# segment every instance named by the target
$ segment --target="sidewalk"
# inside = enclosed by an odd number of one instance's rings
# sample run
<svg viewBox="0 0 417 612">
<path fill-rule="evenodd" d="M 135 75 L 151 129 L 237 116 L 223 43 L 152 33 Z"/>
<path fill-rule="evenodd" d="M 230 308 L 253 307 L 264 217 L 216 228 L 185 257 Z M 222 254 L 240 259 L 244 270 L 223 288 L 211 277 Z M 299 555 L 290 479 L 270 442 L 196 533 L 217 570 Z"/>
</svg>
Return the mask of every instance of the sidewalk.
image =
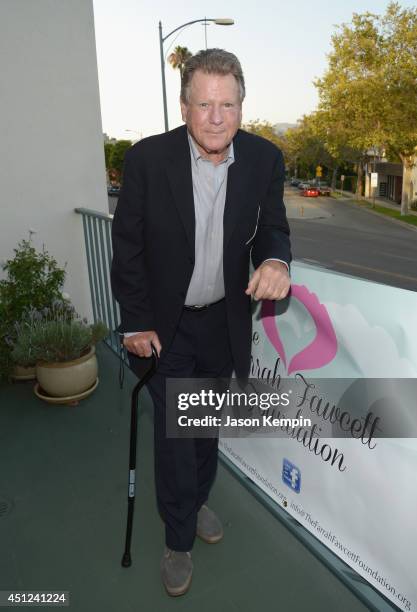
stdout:
<svg viewBox="0 0 417 612">
<path fill-rule="evenodd" d="M 3 553 L 0 557 L 0 588 L 71 590 L 71 607 L 74 612 L 134 612 L 138 610 L 189 612 L 248 612 L 279 609 L 295 612 L 321 610 L 390 612 L 397 609 L 270 497 L 235 467 L 233 472 L 224 457 L 220 457 L 215 486 L 210 495 L 210 504 L 220 516 L 225 528 L 224 540 L 213 546 L 197 540 L 193 548 L 194 571 L 191 590 L 184 597 L 172 599 L 167 596 L 161 583 L 159 565 L 164 543 L 164 527 L 157 510 L 154 486 L 153 410 L 149 395 L 144 389 L 139 400 L 137 488 L 132 546 L 133 567 L 126 569 L 120 565 L 126 525 L 126 499 L 130 413 L 130 394 L 137 378 L 126 368 L 124 389 L 120 389 L 118 383 L 119 359 L 105 346 L 99 346 L 98 351 L 100 366 L 100 384 L 94 393 L 75 408 L 44 405 L 33 393 L 33 383 L 9 385 L 0 391 L 0 463 L 3 469 L 0 490 L 0 537 Z M 93 244 L 93 265 L 107 276 L 106 254 Z M 102 297 L 91 286 L 93 302 L 103 301 Z M 1 518 L 2 497 L 10 511 Z M 104 214 L 86 210 L 97 219 Z M 344 208 L 332 202 L 328 208 Z M 303 208 L 304 198 L 297 198 Z"/>
<path fill-rule="evenodd" d="M 403 227 L 405 227 L 417 233 L 417 211 L 409 210 L 407 214 L 402 216 L 400 205 L 394 203 L 385 198 L 375 197 L 375 201 L 371 198 L 363 198 L 359 200 L 351 192 L 336 190 L 333 196 L 336 201 L 340 201 L 351 204 L 353 206 L 358 206 L 367 213 L 376 215 Z"/>
<path fill-rule="evenodd" d="M 375 204 L 382 207 L 401 212 L 401 205 L 397 204 L 386 198 L 380 197 L 375 197 Z M 357 201 L 358 201 L 355 193 L 344 191 L 337 189 L 335 191 L 338 195 L 342 195 L 343 197 Z M 374 200 L 369 197 L 364 197 L 359 201 L 366 202 L 372 205 Z M 410 215 L 417 216 L 417 212 L 410 209 L 408 213 Z"/>
<path fill-rule="evenodd" d="M 97 346 L 101 382 L 95 392 L 75 407 L 47 405 L 34 395 L 32 381 L 5 386 L 0 389 L 0 461 L 2 468 L 0 503 L 7 511 L 0 514 L 0 589 L 70 591 L 70 604 L 72 612 L 136 612 L 140 610 L 156 612 L 252 612 L 256 610 L 329 610 L 365 612 L 369 609 L 338 577 L 336 570 L 341 562 L 345 577 L 354 582 L 375 611 L 391 612 L 395 608 L 340 560 L 335 559 L 331 569 L 293 534 L 297 521 L 289 516 L 291 530 L 271 513 L 221 462 L 209 501 L 222 519 L 225 529 L 224 541 L 210 546 L 197 538 L 193 550 L 194 570 L 191 591 L 181 598 L 169 598 L 164 591 L 159 574 L 159 565 L 164 543 L 164 528 L 157 511 L 154 488 L 153 415 L 150 399 L 146 391 L 141 394 L 139 404 L 137 487 L 132 544 L 132 568 L 121 567 L 126 527 L 129 429 L 130 423 L 130 393 L 138 379 L 126 368 L 124 389 L 118 385 L 119 359 L 105 346 Z"/>
</svg>

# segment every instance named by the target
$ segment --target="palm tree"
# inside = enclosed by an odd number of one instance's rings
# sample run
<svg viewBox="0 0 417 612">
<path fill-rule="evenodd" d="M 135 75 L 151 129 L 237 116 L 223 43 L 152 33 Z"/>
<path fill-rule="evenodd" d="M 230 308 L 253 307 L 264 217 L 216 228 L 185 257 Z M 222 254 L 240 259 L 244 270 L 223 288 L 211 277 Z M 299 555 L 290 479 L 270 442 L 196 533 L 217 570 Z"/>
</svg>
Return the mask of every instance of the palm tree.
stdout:
<svg viewBox="0 0 417 612">
<path fill-rule="evenodd" d="M 192 54 L 187 47 L 176 46 L 174 50 L 175 51 L 168 56 L 168 62 L 172 65 L 173 69 L 179 69 L 180 73 L 181 81 L 182 79 L 185 62 L 192 56 Z"/>
</svg>

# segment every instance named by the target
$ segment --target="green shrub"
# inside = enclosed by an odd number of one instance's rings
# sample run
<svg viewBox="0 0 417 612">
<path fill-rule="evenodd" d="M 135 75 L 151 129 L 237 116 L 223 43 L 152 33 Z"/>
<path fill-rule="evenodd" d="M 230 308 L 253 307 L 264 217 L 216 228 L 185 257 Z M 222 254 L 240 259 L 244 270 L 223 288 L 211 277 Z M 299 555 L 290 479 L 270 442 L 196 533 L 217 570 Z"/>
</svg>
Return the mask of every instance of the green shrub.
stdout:
<svg viewBox="0 0 417 612">
<path fill-rule="evenodd" d="M 18 335 L 12 353 L 12 360 L 23 365 L 33 365 L 39 362 L 61 362 L 76 359 L 81 356 L 92 346 L 107 336 L 109 331 L 105 324 L 100 322 L 90 325 L 85 318 L 81 320 L 74 310 L 68 310 L 67 306 L 61 302 L 56 302 L 51 308 L 40 311 L 32 310 L 18 326 Z"/>
<path fill-rule="evenodd" d="M 50 306 L 53 300 L 62 297 L 61 290 L 65 280 L 65 270 L 58 267 L 56 260 L 44 249 L 38 253 L 28 240 L 22 240 L 14 250 L 15 256 L 3 265 L 3 269 L 7 274 L 7 278 L 0 281 L 0 301 L 3 305 L 6 316 L 10 320 L 18 321 L 28 307 L 38 309 Z"/>
<path fill-rule="evenodd" d="M 22 240 L 14 251 L 15 255 L 3 265 L 3 270 L 7 273 L 7 277 L 0 281 L 0 381 L 9 381 L 13 366 L 11 352 L 16 340 L 16 324 L 20 322 L 25 312 L 31 309 L 40 309 L 50 307 L 54 300 L 62 299 L 62 290 L 66 273 L 64 269 L 59 267 L 56 261 L 44 248 L 39 252 L 31 245 L 29 240 Z"/>
</svg>

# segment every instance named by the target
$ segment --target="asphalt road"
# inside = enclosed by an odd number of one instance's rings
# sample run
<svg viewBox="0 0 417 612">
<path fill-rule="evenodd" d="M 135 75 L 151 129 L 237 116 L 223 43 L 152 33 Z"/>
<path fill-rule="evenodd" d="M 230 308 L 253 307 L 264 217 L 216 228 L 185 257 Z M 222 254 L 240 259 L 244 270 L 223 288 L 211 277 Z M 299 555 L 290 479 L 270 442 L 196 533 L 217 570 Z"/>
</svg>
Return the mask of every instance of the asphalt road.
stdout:
<svg viewBox="0 0 417 612">
<path fill-rule="evenodd" d="M 324 197 L 314 198 L 307 198 L 300 196 L 297 188 L 287 187 L 284 198 L 290 223 L 293 258 L 357 277 L 369 279 L 381 283 L 410 290 L 417 291 L 417 231 L 401 225 L 374 213 L 362 209 L 348 201 Z"/>
<path fill-rule="evenodd" d="M 325 197 L 315 198 L 305 198 L 299 195 L 299 190 L 288 186 L 285 191 L 285 200 L 291 231 L 293 258 L 347 274 L 410 290 L 417 291 L 417 230 L 410 229 L 383 217 L 366 211 L 347 201 Z M 114 213 L 118 197 L 109 196 L 109 212 Z"/>
</svg>

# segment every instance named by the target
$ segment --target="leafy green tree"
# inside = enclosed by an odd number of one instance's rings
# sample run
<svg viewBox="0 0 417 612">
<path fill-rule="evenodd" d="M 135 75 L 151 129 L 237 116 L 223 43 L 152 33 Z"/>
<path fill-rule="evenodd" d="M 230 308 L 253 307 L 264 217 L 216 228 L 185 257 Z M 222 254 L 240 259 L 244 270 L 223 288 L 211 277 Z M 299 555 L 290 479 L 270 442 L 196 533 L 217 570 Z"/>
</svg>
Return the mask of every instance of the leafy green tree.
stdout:
<svg viewBox="0 0 417 612">
<path fill-rule="evenodd" d="M 111 155 L 114 145 L 111 143 L 105 143 L 104 146 L 105 163 L 106 173 L 106 179 L 108 184 L 110 181 L 110 169 L 111 171 L 110 165 L 110 161 Z"/>
<path fill-rule="evenodd" d="M 388 88 L 385 94 L 390 101 L 389 110 L 385 119 L 386 137 L 383 143 L 389 156 L 400 158 L 403 164 L 403 181 L 401 209 L 403 214 L 407 214 L 410 204 L 413 199 L 411 179 L 412 168 L 417 164 L 417 8 L 401 9 L 397 3 L 389 4 L 386 14 L 381 20 L 384 36 L 384 59 L 383 66 L 384 82 Z"/>
<path fill-rule="evenodd" d="M 299 170 L 306 176 L 310 178 L 315 177 L 317 165 L 325 169 L 325 174 L 336 177 L 336 173 L 338 165 L 337 161 L 327 148 L 322 133 L 319 129 L 316 113 L 304 116 L 298 123 L 296 127 L 290 128 L 285 132 L 285 137 L 286 143 L 285 150 L 291 168 L 294 169 L 294 175 L 297 175 Z"/>
<path fill-rule="evenodd" d="M 127 149 L 128 149 L 132 146 L 132 142 L 129 140 L 119 140 L 112 145 L 112 149 L 109 158 L 109 162 L 110 174 L 120 182 L 123 167 L 124 157 Z"/>
<path fill-rule="evenodd" d="M 352 172 L 351 167 L 354 166 L 361 177 L 363 169 L 363 165 L 366 158 L 361 150 L 348 145 L 345 131 L 336 123 L 331 123 L 330 119 L 325 112 L 319 110 L 309 115 L 311 128 L 312 132 L 319 138 L 322 145 L 329 156 L 324 155 L 320 165 L 325 164 L 331 173 L 331 186 L 335 190 L 337 177 L 339 173 L 345 174 Z M 360 197 L 362 193 L 362 185 L 361 181 L 357 181 L 356 194 Z"/>
<path fill-rule="evenodd" d="M 251 133 L 256 134 L 272 142 L 277 146 L 282 149 L 285 145 L 284 144 L 285 140 L 283 135 L 279 134 L 275 131 L 274 127 L 270 122 L 266 121 L 261 121 L 257 119 L 242 125 L 242 129 Z"/>
<path fill-rule="evenodd" d="M 285 137 L 285 134 L 280 134 L 275 131 L 274 126 L 270 122 L 266 121 L 261 121 L 257 119 L 242 125 L 242 129 L 248 132 L 255 134 L 264 138 L 274 143 L 277 147 L 281 149 L 284 155 L 286 162 L 288 162 L 288 157 L 286 153 L 286 149 L 287 145 Z"/>
<path fill-rule="evenodd" d="M 319 110 L 326 117 L 329 126 L 334 126 L 339 139 L 343 138 L 344 144 L 361 153 L 361 159 L 358 163 L 358 184 L 360 189 L 361 170 L 368 149 L 375 147 L 402 160 L 404 170 L 401 213 L 407 215 L 410 191 L 411 171 L 417 160 L 417 8 L 401 9 L 397 3 L 389 3 L 385 15 L 380 16 L 367 12 L 363 14 L 354 14 L 351 23 L 341 25 L 332 38 L 332 50 L 329 55 L 329 65 L 323 77 L 315 82 L 319 95 Z"/>
<path fill-rule="evenodd" d="M 107 170 L 111 169 L 110 168 L 110 162 L 112 151 L 114 147 L 114 144 L 110 143 L 106 143 L 105 145 L 104 143 L 105 164 Z"/>
</svg>

